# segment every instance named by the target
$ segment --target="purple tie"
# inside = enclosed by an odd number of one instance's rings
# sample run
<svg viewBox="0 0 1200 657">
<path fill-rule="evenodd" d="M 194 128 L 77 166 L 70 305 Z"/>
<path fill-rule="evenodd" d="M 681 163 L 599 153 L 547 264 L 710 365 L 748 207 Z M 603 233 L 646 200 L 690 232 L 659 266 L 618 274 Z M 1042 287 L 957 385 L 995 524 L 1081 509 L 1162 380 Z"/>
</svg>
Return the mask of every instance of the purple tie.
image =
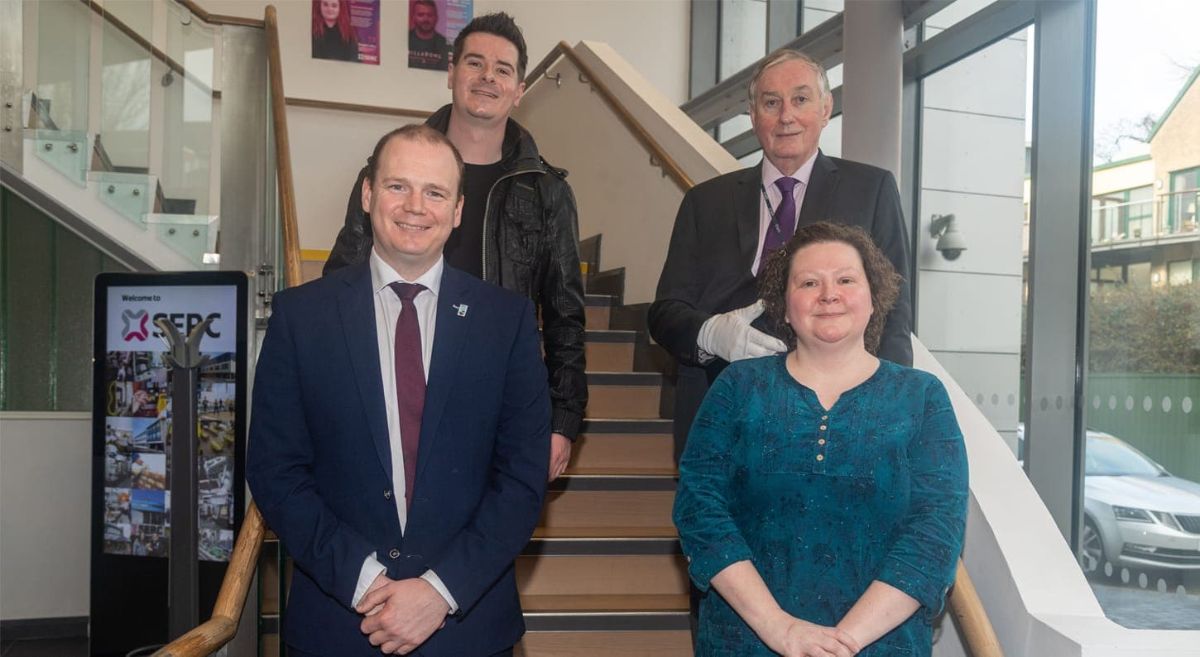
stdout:
<svg viewBox="0 0 1200 657">
<path fill-rule="evenodd" d="M 759 272 L 765 266 L 768 256 L 775 251 L 785 246 L 795 232 L 796 218 L 796 211 L 793 191 L 798 181 L 793 178 L 787 176 L 777 179 L 775 183 L 782 195 L 781 202 L 768 226 L 759 263 Z"/>
<path fill-rule="evenodd" d="M 416 284 L 394 282 L 389 285 L 402 302 L 402 308 L 396 324 L 394 348 L 395 378 L 404 465 L 406 508 L 410 508 L 412 503 L 426 385 L 423 362 L 420 329 L 413 300 L 426 287 Z"/>
</svg>

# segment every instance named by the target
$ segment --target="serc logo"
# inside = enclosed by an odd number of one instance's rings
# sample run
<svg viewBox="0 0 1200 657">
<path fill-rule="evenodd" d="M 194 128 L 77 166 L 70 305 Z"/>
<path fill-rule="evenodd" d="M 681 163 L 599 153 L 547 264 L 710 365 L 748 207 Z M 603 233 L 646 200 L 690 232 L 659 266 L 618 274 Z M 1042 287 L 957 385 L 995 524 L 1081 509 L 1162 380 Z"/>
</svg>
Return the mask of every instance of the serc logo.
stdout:
<svg viewBox="0 0 1200 657">
<path fill-rule="evenodd" d="M 150 334 L 150 330 L 148 324 L 150 318 L 148 312 L 144 309 L 136 312 L 129 310 L 124 310 L 122 314 L 122 320 L 124 324 L 122 331 L 123 339 L 127 342 L 136 341 L 146 341 Z"/>
</svg>

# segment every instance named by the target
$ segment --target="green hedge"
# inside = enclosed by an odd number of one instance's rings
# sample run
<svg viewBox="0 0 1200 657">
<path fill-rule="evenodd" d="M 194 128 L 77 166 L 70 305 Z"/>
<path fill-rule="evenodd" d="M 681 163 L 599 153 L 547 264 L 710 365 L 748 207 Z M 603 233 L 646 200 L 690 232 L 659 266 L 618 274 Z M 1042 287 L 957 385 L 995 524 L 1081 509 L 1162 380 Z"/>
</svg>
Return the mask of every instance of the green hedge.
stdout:
<svg viewBox="0 0 1200 657">
<path fill-rule="evenodd" d="M 1103 289 L 1091 296 L 1089 311 L 1089 368 L 1091 373 L 1122 372 L 1190 374 L 1200 373 L 1200 282 L 1189 285 L 1148 289 L 1122 286 Z"/>
</svg>

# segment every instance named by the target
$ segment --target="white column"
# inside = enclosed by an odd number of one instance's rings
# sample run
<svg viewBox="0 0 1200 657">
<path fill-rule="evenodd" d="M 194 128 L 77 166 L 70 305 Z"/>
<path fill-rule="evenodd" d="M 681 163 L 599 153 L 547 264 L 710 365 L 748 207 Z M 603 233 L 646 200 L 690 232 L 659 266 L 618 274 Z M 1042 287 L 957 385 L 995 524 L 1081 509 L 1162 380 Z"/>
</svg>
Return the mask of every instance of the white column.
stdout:
<svg viewBox="0 0 1200 657">
<path fill-rule="evenodd" d="M 903 22 L 902 3 L 871 0 L 845 0 L 844 19 L 842 108 L 842 156 L 847 159 L 868 163 L 891 171 L 899 177 L 901 156 L 903 53 Z"/>
</svg>

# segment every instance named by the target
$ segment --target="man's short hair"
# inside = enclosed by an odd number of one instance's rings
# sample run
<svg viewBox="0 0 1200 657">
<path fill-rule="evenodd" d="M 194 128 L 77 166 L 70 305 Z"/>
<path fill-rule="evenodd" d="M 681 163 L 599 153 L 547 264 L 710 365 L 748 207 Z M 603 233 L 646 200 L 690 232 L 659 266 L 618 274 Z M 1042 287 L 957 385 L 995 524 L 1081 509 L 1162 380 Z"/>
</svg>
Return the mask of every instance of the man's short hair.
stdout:
<svg viewBox="0 0 1200 657">
<path fill-rule="evenodd" d="M 422 141 L 426 143 L 445 145 L 451 152 L 455 160 L 459 179 L 456 191 L 461 198 L 463 191 L 464 162 L 458 150 L 448 138 L 441 132 L 425 125 L 417 123 L 406 125 L 388 132 L 378 140 L 367 163 L 366 170 L 366 178 L 371 181 L 372 188 L 376 181 L 379 160 L 385 147 L 394 139 L 402 139 L 408 141 Z"/>
<path fill-rule="evenodd" d="M 439 14 L 437 5 L 435 0 L 413 0 L 413 5 L 422 5 L 427 6 L 433 9 L 435 16 Z"/>
<path fill-rule="evenodd" d="M 458 33 L 453 44 L 452 63 L 458 65 L 463 51 L 466 37 L 473 33 L 479 32 L 492 34 L 507 40 L 513 44 L 518 52 L 517 73 L 519 81 L 523 80 L 528 62 L 527 48 L 522 32 L 511 16 L 504 12 L 496 12 L 474 18 Z"/>
<path fill-rule="evenodd" d="M 752 106 L 755 102 L 758 82 L 769 67 L 789 61 L 796 60 L 806 63 L 816 74 L 819 81 L 819 87 L 818 91 L 822 98 L 829 96 L 831 92 L 826 70 L 819 62 L 810 56 L 798 50 L 785 48 L 774 51 L 760 61 L 753 74 L 748 90 L 748 97 Z"/>
</svg>

